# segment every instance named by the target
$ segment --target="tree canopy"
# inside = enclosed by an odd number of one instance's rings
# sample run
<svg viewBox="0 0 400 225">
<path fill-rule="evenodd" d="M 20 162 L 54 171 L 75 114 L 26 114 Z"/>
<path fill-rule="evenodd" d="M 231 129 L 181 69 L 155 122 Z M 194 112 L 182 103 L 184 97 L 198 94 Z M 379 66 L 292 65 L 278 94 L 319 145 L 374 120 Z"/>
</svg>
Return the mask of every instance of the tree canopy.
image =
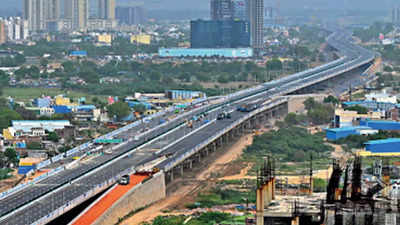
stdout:
<svg viewBox="0 0 400 225">
<path fill-rule="evenodd" d="M 107 106 L 107 109 L 109 117 L 115 118 L 118 120 L 120 120 L 125 117 L 128 116 L 131 111 L 131 110 L 128 104 L 128 103 L 123 102 L 119 101 Z"/>
</svg>

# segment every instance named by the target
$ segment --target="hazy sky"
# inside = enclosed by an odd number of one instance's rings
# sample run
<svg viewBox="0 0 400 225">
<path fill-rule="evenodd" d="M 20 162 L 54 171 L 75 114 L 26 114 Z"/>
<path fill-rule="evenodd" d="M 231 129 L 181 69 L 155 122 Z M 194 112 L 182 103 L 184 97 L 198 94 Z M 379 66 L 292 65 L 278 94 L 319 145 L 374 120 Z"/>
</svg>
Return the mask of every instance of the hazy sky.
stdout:
<svg viewBox="0 0 400 225">
<path fill-rule="evenodd" d="M 314 7 L 322 8 L 334 8 L 339 9 L 345 5 L 347 9 L 348 8 L 359 9 L 369 9 L 367 10 L 376 9 L 382 9 L 380 10 L 388 9 L 396 4 L 400 5 L 400 0 L 281 0 L 281 8 L 316 8 Z M 194 9 L 207 10 L 209 7 L 209 0 L 121 0 L 119 1 L 145 2 L 146 8 L 157 9 Z M 0 4 L 0 9 L 15 8 L 22 9 L 22 4 L 23 0 L 0 0 L 2 4 Z M 271 5 L 276 0 L 265 0 L 266 4 L 270 3 Z"/>
</svg>

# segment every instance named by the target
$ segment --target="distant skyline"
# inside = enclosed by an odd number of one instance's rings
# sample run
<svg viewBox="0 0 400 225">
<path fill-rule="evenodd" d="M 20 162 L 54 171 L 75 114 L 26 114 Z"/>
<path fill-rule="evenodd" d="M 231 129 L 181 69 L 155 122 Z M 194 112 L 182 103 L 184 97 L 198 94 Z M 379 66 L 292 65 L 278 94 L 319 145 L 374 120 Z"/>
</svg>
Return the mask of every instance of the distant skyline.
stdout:
<svg viewBox="0 0 400 225">
<path fill-rule="evenodd" d="M 333 9 L 344 9 L 342 8 L 351 9 L 374 10 L 388 10 L 395 5 L 400 5 L 400 0 L 334 0 L 281 0 L 281 7 L 283 11 L 286 9 L 306 9 L 310 8 Z M 209 0 L 117 0 L 117 4 L 120 2 L 144 3 L 144 6 L 148 9 L 153 9 L 180 10 L 184 9 L 201 10 L 209 10 Z M 22 11 L 22 4 L 23 0 L 1 0 L 0 10 L 10 10 L 16 9 Z M 265 5 L 273 4 L 274 0 L 265 0 Z"/>
</svg>

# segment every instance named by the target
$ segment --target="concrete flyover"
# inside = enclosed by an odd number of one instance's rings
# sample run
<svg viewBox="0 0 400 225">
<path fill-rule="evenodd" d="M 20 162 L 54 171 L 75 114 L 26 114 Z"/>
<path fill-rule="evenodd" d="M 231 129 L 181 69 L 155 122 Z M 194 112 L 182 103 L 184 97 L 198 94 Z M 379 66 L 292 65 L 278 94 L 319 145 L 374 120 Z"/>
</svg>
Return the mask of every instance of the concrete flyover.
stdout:
<svg viewBox="0 0 400 225">
<path fill-rule="evenodd" d="M 64 170 L 26 187 L 19 191 L 8 195 L 0 200 L 0 224 L 44 224 L 50 221 L 98 193 L 114 184 L 121 175 L 135 172 L 138 168 L 162 157 L 164 158 L 156 165 L 167 173 L 166 179 L 171 179 L 176 172 L 191 166 L 196 159 L 200 159 L 208 153 L 234 136 L 261 123 L 271 117 L 285 114 L 287 110 L 287 101 L 283 96 L 308 86 L 313 85 L 372 62 L 375 57 L 374 53 L 349 43 L 347 37 L 340 32 L 336 32 L 327 39 L 327 43 L 341 52 L 342 58 L 325 65 L 270 82 L 223 97 L 217 103 L 200 106 L 175 119 L 160 125 L 155 124 L 150 131 L 139 134 L 130 130 L 117 135 L 125 136 L 125 142 L 113 147 L 113 153 L 109 155 L 98 156 L 90 161 L 79 163 L 75 167 Z M 257 109 L 247 113 L 237 112 L 236 107 L 249 102 L 253 102 L 258 105 Z M 186 126 L 184 121 L 203 114 L 210 122 L 197 122 L 191 127 Z M 215 121 L 216 116 L 223 111 L 233 111 L 231 119 Z M 154 151 L 146 147 L 157 142 L 160 150 Z M 163 144 L 160 140 L 169 137 Z M 134 136 L 140 137 L 135 141 Z"/>
</svg>

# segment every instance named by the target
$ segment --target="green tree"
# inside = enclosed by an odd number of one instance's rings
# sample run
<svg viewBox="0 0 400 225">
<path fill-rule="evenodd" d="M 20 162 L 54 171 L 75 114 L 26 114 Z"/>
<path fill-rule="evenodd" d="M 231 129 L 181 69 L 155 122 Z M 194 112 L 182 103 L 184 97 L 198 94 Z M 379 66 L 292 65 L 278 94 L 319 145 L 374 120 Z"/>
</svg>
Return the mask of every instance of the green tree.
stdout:
<svg viewBox="0 0 400 225">
<path fill-rule="evenodd" d="M 268 61 L 267 61 L 266 65 L 266 69 L 270 71 L 273 71 L 282 70 L 283 66 L 281 61 L 277 58 L 274 58 L 272 59 Z"/>
<path fill-rule="evenodd" d="M 140 114 L 143 114 L 146 110 L 146 106 L 143 104 L 137 104 L 133 106 L 134 111 Z"/>
<path fill-rule="evenodd" d="M 49 132 L 47 138 L 48 140 L 54 142 L 58 143 L 60 138 L 56 132 Z"/>
<path fill-rule="evenodd" d="M 327 187 L 327 183 L 326 180 L 318 178 L 314 178 L 313 181 L 313 191 L 316 192 L 325 192 Z"/>
<path fill-rule="evenodd" d="M 331 103 L 335 105 L 339 104 L 339 100 L 333 96 L 331 95 L 327 96 L 329 97 L 324 98 L 324 103 Z"/>
<path fill-rule="evenodd" d="M 13 163 L 14 165 L 18 164 L 18 156 L 16 151 L 12 148 L 7 148 L 4 154 L 7 158 L 9 163 Z"/>
<path fill-rule="evenodd" d="M 303 103 L 306 109 L 309 110 L 313 108 L 317 105 L 317 103 L 314 98 L 308 98 L 303 102 L 305 103 Z"/>
<path fill-rule="evenodd" d="M 7 164 L 8 158 L 6 157 L 4 152 L 0 151 L 0 168 L 3 168 L 7 166 Z"/>
<path fill-rule="evenodd" d="M 130 114 L 131 110 L 128 104 L 120 101 L 108 106 L 107 107 L 108 115 L 113 118 L 115 117 L 118 120 L 120 120 Z"/>
<path fill-rule="evenodd" d="M 11 121 L 14 120 L 21 120 L 23 119 L 16 111 L 3 107 L 5 108 L 0 108 L 0 130 L 7 128 L 11 125 Z"/>
<path fill-rule="evenodd" d="M 289 113 L 285 118 L 284 120 L 286 124 L 287 123 L 289 125 L 296 125 L 298 124 L 297 115 L 294 113 Z"/>
</svg>

